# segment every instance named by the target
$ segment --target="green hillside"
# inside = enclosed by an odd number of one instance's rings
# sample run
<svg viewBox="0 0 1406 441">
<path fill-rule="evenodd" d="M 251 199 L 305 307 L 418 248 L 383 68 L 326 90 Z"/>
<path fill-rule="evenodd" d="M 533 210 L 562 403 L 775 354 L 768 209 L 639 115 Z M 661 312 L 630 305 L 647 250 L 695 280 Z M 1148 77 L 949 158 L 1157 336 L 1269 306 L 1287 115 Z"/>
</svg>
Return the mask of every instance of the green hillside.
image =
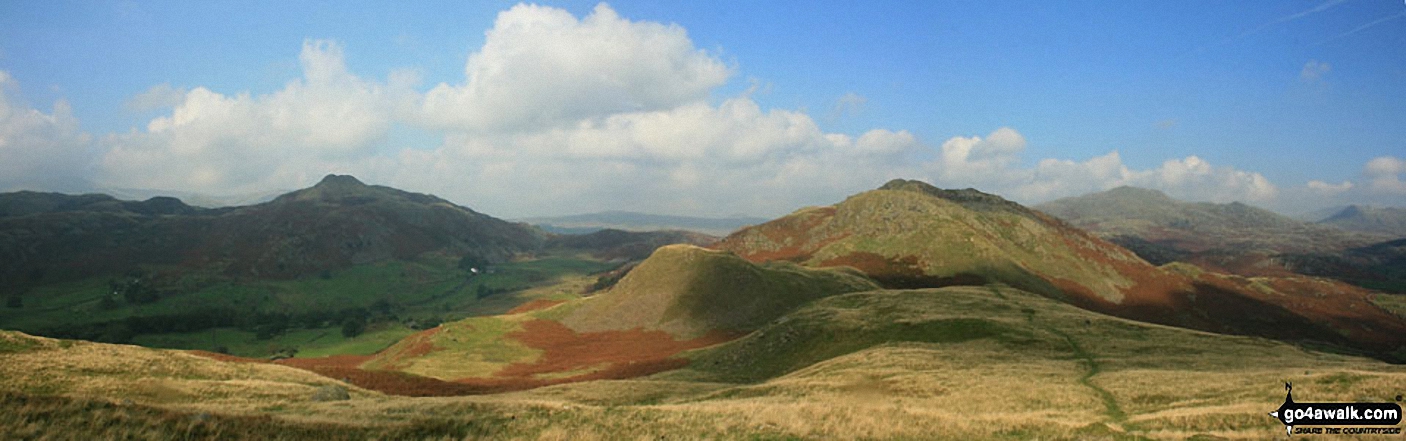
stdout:
<svg viewBox="0 0 1406 441">
<path fill-rule="evenodd" d="M 670 241 L 698 240 L 695 235 L 654 233 L 573 241 L 568 237 L 553 237 L 554 245 L 547 246 L 548 235 L 525 225 L 506 222 L 432 196 L 363 183 L 351 176 L 329 175 L 316 185 L 257 205 L 216 209 L 192 208 L 173 198 L 153 198 L 143 202 L 121 201 L 105 195 L 71 195 L 25 192 L 0 194 L 0 287 L 0 328 L 56 337 L 218 351 L 258 357 L 294 353 L 376 352 L 396 339 L 447 320 L 501 313 L 548 294 L 528 291 L 568 280 L 583 291 L 598 274 L 620 264 L 603 260 L 641 254 Z"/>
<path fill-rule="evenodd" d="M 749 331 L 811 300 L 835 294 L 872 289 L 877 286 L 863 277 L 839 271 L 810 269 L 784 262 L 754 264 L 732 254 L 685 245 L 673 245 L 660 248 L 632 270 L 611 289 L 582 301 L 562 322 L 578 332 L 594 332 L 640 328 L 663 330 L 680 337 L 695 337 L 713 331 Z"/>
<path fill-rule="evenodd" d="M 1085 308 L 1126 318 L 1216 332 L 1255 335 L 1369 351 L 1390 360 L 1406 354 L 1406 321 L 1371 304 L 1372 293 L 1349 286 L 1294 276 L 1247 278 L 1206 271 L 1185 271 L 1151 265 L 1133 253 L 1047 215 L 977 190 L 942 190 L 918 181 L 895 180 L 876 190 L 853 195 L 835 206 L 803 209 L 780 219 L 740 230 L 715 245 L 753 261 L 794 261 L 810 267 L 855 267 L 890 289 L 1001 283 Z"/>
</svg>

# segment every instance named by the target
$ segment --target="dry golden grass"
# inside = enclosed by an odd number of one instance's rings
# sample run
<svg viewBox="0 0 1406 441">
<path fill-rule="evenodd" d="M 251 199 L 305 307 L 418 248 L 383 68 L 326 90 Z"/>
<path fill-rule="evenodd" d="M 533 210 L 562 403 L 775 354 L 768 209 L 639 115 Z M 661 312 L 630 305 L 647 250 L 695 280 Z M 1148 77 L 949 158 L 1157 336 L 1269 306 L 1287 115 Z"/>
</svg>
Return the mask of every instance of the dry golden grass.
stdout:
<svg viewBox="0 0 1406 441">
<path fill-rule="evenodd" d="M 0 391 L 15 392 L 36 395 L 56 395 L 187 408 L 208 411 L 251 413 L 268 406 L 308 400 L 316 387 L 341 383 L 300 369 L 266 364 L 218 362 L 184 352 L 75 341 L 63 341 L 5 333 L 10 338 L 27 338 L 39 343 L 37 347 L 18 352 L 0 352 Z M 353 397 L 380 395 L 350 387 Z"/>
</svg>

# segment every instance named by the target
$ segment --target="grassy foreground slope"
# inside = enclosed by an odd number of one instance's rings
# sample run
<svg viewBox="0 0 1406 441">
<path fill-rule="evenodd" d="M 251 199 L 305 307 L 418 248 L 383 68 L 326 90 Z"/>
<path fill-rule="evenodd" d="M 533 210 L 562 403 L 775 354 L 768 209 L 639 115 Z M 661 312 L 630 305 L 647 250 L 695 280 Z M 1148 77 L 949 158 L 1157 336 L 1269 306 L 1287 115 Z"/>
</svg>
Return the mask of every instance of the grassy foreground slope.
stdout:
<svg viewBox="0 0 1406 441">
<path fill-rule="evenodd" d="M 331 381 L 279 366 L 223 363 L 172 352 L 122 346 L 37 340 L 6 332 L 0 363 L 9 381 L 0 382 L 0 424 L 59 438 L 105 437 L 139 428 L 144 436 L 243 437 L 346 439 L 384 438 L 411 439 L 791 439 L 1184 439 L 1195 436 L 1250 440 L 1282 436 L 1283 427 L 1265 414 L 1283 400 L 1282 382 L 1292 381 L 1300 401 L 1391 401 L 1406 391 L 1406 368 L 1369 359 L 1313 352 L 1262 338 L 1220 335 L 1130 321 L 1093 313 L 1004 285 L 897 291 L 869 291 L 825 297 L 784 316 L 740 340 L 685 353 L 692 361 L 687 368 L 640 379 L 579 382 L 493 395 L 433 398 L 395 397 L 350 387 L 351 400 L 318 403 L 309 399 L 313 386 Z M 39 358 L 53 360 L 46 374 L 26 373 L 22 367 Z"/>
</svg>

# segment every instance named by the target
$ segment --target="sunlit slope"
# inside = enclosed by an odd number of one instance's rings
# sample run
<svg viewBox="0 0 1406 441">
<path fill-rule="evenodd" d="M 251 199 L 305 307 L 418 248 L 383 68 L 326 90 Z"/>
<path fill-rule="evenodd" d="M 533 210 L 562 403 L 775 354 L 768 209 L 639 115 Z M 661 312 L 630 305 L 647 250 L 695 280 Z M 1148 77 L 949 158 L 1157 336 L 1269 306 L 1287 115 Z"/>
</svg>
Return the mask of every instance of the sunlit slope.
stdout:
<svg viewBox="0 0 1406 441">
<path fill-rule="evenodd" d="M 343 384 L 304 370 L 270 364 L 224 362 L 179 351 L 36 337 L 12 331 L 0 331 L 0 391 L 29 394 L 92 398 L 160 405 L 178 405 L 187 410 L 230 412 L 252 412 L 263 406 L 309 401 L 319 387 Z M 368 397 L 380 394 L 349 387 L 352 397 Z"/>
<path fill-rule="evenodd" d="M 681 337 L 694 337 L 713 331 L 739 332 L 751 330 L 809 301 L 835 294 L 873 289 L 878 287 L 862 276 L 841 271 L 810 269 L 786 262 L 755 264 L 728 252 L 711 250 L 685 245 L 673 245 L 660 248 L 607 291 L 584 300 L 573 311 L 562 318 L 562 323 L 579 332 L 636 329 L 662 330 Z"/>
<path fill-rule="evenodd" d="M 1172 270 L 1151 265 L 1133 253 L 1044 214 L 976 190 L 942 190 L 918 181 L 894 180 L 879 189 L 855 195 L 834 206 L 804 209 L 785 217 L 736 232 L 715 245 L 754 261 L 788 260 L 812 267 L 852 266 L 890 287 L 928 287 L 1002 283 L 1089 309 L 1128 318 L 1212 331 L 1266 336 L 1364 349 L 1386 358 L 1406 355 L 1406 321 L 1373 305 L 1370 292 L 1339 283 L 1307 278 L 1244 278 L 1204 272 L 1191 268 Z"/>
</svg>

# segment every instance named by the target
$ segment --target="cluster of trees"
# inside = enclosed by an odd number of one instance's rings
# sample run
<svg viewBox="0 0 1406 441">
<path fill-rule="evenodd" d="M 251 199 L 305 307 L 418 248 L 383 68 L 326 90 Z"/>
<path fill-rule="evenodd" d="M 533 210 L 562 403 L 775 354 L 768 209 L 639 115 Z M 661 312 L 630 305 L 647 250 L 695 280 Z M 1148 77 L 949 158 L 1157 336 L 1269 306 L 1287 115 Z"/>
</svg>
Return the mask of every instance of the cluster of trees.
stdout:
<svg viewBox="0 0 1406 441">
<path fill-rule="evenodd" d="M 475 295 L 477 299 L 482 299 L 494 295 L 526 289 L 525 287 L 507 288 L 491 288 L 484 284 L 479 284 L 475 289 Z"/>
<path fill-rule="evenodd" d="M 316 311 L 292 314 L 277 312 L 259 312 L 243 311 L 230 308 L 214 308 L 167 314 L 132 316 L 121 319 L 89 324 L 68 325 L 42 330 L 38 334 L 56 337 L 99 341 L 113 343 L 130 343 L 133 336 L 145 334 L 184 333 L 226 327 L 234 327 L 241 330 L 255 333 L 256 338 L 263 340 L 271 339 L 293 328 L 315 328 L 341 325 L 343 336 L 354 337 L 364 332 L 368 324 L 376 317 L 370 309 L 357 307 L 333 311 Z"/>
<path fill-rule="evenodd" d="M 147 304 L 155 302 L 161 298 L 161 293 L 150 283 L 143 283 L 143 279 L 139 273 L 122 280 L 109 280 L 109 295 L 105 297 L 103 306 L 115 305 L 115 297 L 119 297 L 128 303 L 136 305 Z"/>
<path fill-rule="evenodd" d="M 584 294 L 589 294 L 608 289 L 614 286 L 622 279 L 636 266 L 638 262 L 628 262 L 610 271 L 604 273 L 598 277 L 596 281 L 591 286 L 587 288 Z"/>
</svg>

